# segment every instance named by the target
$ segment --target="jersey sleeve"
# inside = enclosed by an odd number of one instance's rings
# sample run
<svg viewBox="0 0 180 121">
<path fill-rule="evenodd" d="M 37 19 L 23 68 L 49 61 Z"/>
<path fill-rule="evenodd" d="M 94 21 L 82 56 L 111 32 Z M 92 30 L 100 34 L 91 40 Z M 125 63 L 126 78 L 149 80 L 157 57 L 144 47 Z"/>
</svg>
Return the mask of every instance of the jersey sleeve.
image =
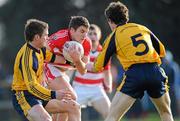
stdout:
<svg viewBox="0 0 180 121">
<path fill-rule="evenodd" d="M 158 38 L 151 32 L 150 31 L 150 35 L 153 46 L 158 54 L 159 54 L 160 57 L 165 57 L 166 51 L 165 52 L 165 47 L 164 46 Z"/>
<path fill-rule="evenodd" d="M 65 42 L 70 40 L 69 33 L 68 35 L 68 30 L 66 29 L 62 30 L 60 30 L 57 32 L 53 34 L 49 37 L 49 40 L 48 45 L 51 51 L 52 52 L 56 54 L 62 54 L 62 49 Z"/>
<path fill-rule="evenodd" d="M 96 59 L 95 63 L 94 64 L 94 71 L 100 71 L 107 65 L 110 60 L 111 57 L 116 51 L 115 36 L 115 32 L 113 32 L 105 41 L 103 45 L 103 49 L 102 50 Z"/>
<path fill-rule="evenodd" d="M 41 49 L 44 57 L 45 62 L 49 62 L 53 63 L 55 61 L 56 55 L 47 49 L 45 48 L 43 48 Z"/>
<path fill-rule="evenodd" d="M 109 70 L 111 67 L 111 60 L 109 60 L 109 61 L 104 68 L 104 70 Z"/>
<path fill-rule="evenodd" d="M 104 68 L 104 70 L 109 70 L 111 67 L 111 59 L 106 65 Z M 99 44 L 97 48 L 97 51 L 101 52 L 102 50 L 102 46 Z"/>
<path fill-rule="evenodd" d="M 85 41 L 83 43 L 84 52 L 84 56 L 88 56 L 90 53 L 92 46 L 91 40 L 87 39 L 85 39 Z"/>
<path fill-rule="evenodd" d="M 56 39 L 55 35 L 56 36 L 57 35 L 53 34 L 49 37 L 48 45 L 52 53 L 53 52 L 54 52 L 55 47 L 56 49 L 57 42 L 56 41 L 52 41 Z"/>
<path fill-rule="evenodd" d="M 32 67 L 37 65 L 33 64 L 33 56 L 29 48 L 27 48 L 24 55 L 23 54 L 22 63 L 22 72 L 24 80 L 29 92 L 34 95 L 41 99 L 45 100 L 49 100 L 55 98 L 55 91 L 50 91 L 52 90 L 47 89 L 41 85 L 40 84 L 37 80 L 37 76 L 34 70 L 32 69 L 35 67 Z"/>
</svg>

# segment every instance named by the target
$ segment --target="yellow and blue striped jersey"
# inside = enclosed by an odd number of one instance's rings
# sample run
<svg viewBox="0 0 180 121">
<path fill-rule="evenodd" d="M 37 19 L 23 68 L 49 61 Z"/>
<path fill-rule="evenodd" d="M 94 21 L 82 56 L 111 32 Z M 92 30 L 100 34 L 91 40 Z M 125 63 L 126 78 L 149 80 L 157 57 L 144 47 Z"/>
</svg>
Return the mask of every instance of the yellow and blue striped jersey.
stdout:
<svg viewBox="0 0 180 121">
<path fill-rule="evenodd" d="M 156 62 L 160 64 L 161 64 L 161 60 L 160 57 L 164 57 L 165 55 L 165 49 L 163 45 L 159 40 L 149 29 L 144 26 L 138 24 L 132 23 L 127 23 L 127 24 L 119 26 L 109 35 L 105 41 L 103 46 L 103 50 L 99 55 L 94 65 L 95 71 L 98 71 L 102 69 L 107 63 L 112 55 L 115 54 L 125 70 L 127 70 L 131 65 L 139 63 L 151 63 Z"/>
<path fill-rule="evenodd" d="M 44 100 L 48 100 L 52 98 L 55 98 L 55 92 L 45 88 L 41 84 L 43 80 L 43 67 L 44 61 L 50 62 L 54 62 L 56 56 L 45 48 L 40 48 L 42 49 L 38 50 L 29 44 L 27 43 L 23 45 L 23 46 L 19 51 L 16 57 L 14 67 L 14 72 L 12 86 L 12 90 L 16 90 L 14 91 L 21 90 L 27 90 L 34 95 L 39 98 Z"/>
</svg>

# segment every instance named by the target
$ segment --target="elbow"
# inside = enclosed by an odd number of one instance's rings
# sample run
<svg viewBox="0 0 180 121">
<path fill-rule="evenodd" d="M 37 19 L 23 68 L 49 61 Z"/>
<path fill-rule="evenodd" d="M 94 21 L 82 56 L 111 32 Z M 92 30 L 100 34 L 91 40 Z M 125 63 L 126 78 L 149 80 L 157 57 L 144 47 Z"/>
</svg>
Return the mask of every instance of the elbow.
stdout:
<svg viewBox="0 0 180 121">
<path fill-rule="evenodd" d="M 33 84 L 29 84 L 27 87 L 28 91 L 32 94 L 33 94 L 34 85 Z"/>
<path fill-rule="evenodd" d="M 37 92 L 33 91 L 36 89 L 36 83 L 32 82 L 31 82 L 27 84 L 27 88 L 28 90 L 31 94 L 35 94 Z"/>
</svg>

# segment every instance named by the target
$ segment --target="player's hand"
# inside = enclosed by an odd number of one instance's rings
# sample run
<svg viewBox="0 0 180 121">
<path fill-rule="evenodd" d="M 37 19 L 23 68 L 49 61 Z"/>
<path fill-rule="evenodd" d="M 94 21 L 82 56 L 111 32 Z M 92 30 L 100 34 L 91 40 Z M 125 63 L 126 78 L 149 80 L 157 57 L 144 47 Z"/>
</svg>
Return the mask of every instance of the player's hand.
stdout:
<svg viewBox="0 0 180 121">
<path fill-rule="evenodd" d="M 105 92 L 110 93 L 112 92 L 112 88 L 110 87 L 104 87 Z"/>
<path fill-rule="evenodd" d="M 76 100 L 77 99 L 77 95 L 75 91 L 72 89 L 72 90 L 67 88 L 66 89 L 62 89 L 62 90 L 69 91 L 71 96 L 71 99 Z"/>
<path fill-rule="evenodd" d="M 76 45 L 72 45 L 74 46 L 70 46 L 68 49 L 68 52 L 71 57 L 73 61 L 73 62 L 77 62 L 81 60 L 81 58 L 80 47 L 79 49 Z"/>
<path fill-rule="evenodd" d="M 90 62 L 86 64 L 86 68 L 89 72 L 93 72 L 94 70 L 94 63 L 92 62 Z"/>
<path fill-rule="evenodd" d="M 73 98 L 70 91 L 68 90 L 62 89 L 64 90 L 57 90 L 56 93 L 56 99 L 63 100 L 61 99 L 66 99 L 70 100 L 73 99 Z"/>
<path fill-rule="evenodd" d="M 106 85 L 103 81 L 103 86 L 106 93 L 111 93 L 112 91 L 112 85 Z"/>
</svg>

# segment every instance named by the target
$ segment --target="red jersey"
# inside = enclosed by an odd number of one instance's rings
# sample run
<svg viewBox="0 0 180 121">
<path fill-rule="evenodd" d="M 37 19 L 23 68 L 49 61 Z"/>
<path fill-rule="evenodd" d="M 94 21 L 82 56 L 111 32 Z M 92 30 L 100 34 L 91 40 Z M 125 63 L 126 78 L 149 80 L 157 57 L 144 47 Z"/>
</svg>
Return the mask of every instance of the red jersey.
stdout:
<svg viewBox="0 0 180 121">
<path fill-rule="evenodd" d="M 69 29 L 62 29 L 64 30 L 59 30 L 59 31 L 53 34 L 49 37 L 50 41 L 48 43 L 49 47 L 50 47 L 52 52 L 56 54 L 62 54 L 63 45 L 64 45 L 66 41 L 70 41 L 72 40 L 71 37 Z M 90 54 L 91 46 L 91 42 L 89 38 L 87 37 L 81 42 L 83 43 L 81 43 L 84 49 L 84 56 L 88 56 Z"/>
</svg>

